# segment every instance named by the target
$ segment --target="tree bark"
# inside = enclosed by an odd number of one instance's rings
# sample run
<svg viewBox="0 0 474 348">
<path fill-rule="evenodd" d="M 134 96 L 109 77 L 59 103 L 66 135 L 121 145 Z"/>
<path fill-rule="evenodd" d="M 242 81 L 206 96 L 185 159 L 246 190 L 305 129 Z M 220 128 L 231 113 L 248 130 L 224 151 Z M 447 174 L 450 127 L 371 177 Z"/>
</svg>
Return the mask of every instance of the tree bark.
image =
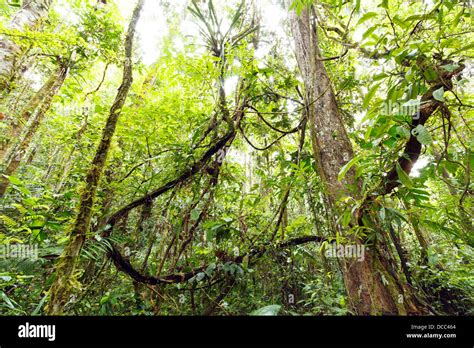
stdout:
<svg viewBox="0 0 474 348">
<path fill-rule="evenodd" d="M 92 163 L 85 180 L 85 186 L 80 199 L 79 211 L 70 234 L 69 242 L 59 260 L 56 270 L 56 278 L 50 290 L 50 297 L 47 309 L 47 313 L 51 315 L 58 315 L 62 314 L 70 293 L 70 283 L 73 279 L 76 264 L 90 226 L 93 205 L 97 189 L 107 158 L 111 143 L 119 117 L 131 86 L 133 80 L 132 67 L 132 55 L 133 41 L 137 24 L 144 1 L 145 0 L 139 0 L 134 9 L 125 40 L 125 56 L 122 82 L 110 110 L 102 136 L 101 140 Z"/>
<path fill-rule="evenodd" d="M 0 94 L 8 93 L 12 89 L 14 81 L 18 78 L 20 71 L 25 70 L 22 66 L 20 58 L 21 52 L 20 46 L 6 37 L 0 37 Z M 25 28 L 32 29 L 40 23 L 43 18 L 47 16 L 49 8 L 53 1 L 54 0 L 26 0 L 23 4 L 22 8 L 17 12 L 11 21 L 7 26 L 8 29 L 12 29 L 21 30 Z"/>
<path fill-rule="evenodd" d="M 9 185 L 9 181 L 7 177 L 15 173 L 25 154 L 44 117 L 51 106 L 53 99 L 63 84 L 68 73 L 69 66 L 69 62 L 65 62 L 61 61 L 57 69 L 56 73 L 51 76 L 48 80 L 30 101 L 22 114 L 22 120 L 28 122 L 23 130 L 19 124 L 12 128 L 11 139 L 13 140 L 17 139 L 4 154 L 1 170 L 3 175 L 0 179 L 0 197 L 2 197 Z M 0 150 L 0 156 L 2 151 L 3 147 Z"/>
<path fill-rule="evenodd" d="M 320 58 L 319 40 L 316 27 L 310 15 L 310 9 L 306 8 L 298 17 L 292 10 L 291 17 L 292 30 L 296 46 L 296 58 L 301 71 L 305 87 L 305 95 L 313 148 L 318 172 L 325 187 L 325 193 L 334 210 L 334 204 L 341 198 L 347 196 L 358 198 L 360 184 L 355 177 L 354 170 L 349 170 L 342 181 L 338 181 L 338 175 L 341 169 L 353 156 L 353 150 L 344 125 L 330 80 L 323 62 Z M 379 245 L 366 250 L 364 260 L 344 258 L 342 270 L 350 307 L 358 315 L 378 314 L 397 314 L 420 313 L 421 311 L 414 303 L 416 302 L 398 278 L 397 273 L 391 266 L 390 261 L 383 246 Z M 364 244 L 361 240 L 342 231 L 352 244 Z"/>
</svg>

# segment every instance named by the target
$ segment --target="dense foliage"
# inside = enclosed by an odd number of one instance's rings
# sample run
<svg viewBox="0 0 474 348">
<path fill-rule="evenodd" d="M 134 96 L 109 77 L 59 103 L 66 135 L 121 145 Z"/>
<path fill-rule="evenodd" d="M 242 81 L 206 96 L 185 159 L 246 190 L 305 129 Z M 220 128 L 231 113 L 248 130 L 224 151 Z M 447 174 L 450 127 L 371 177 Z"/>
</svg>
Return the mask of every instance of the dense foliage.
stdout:
<svg viewBox="0 0 474 348">
<path fill-rule="evenodd" d="M 38 1 L 48 9 L 30 25 L 12 25 L 20 16 L 36 8 L 26 0 L 0 3 L 0 65 L 13 61 L 12 67 L 0 67 L 0 130 L 2 185 L 0 209 L 0 289 L 2 314 L 154 315 L 235 314 L 335 315 L 366 314 L 354 305 L 343 260 L 327 253 L 334 246 L 358 243 L 383 255 L 398 279 L 412 292 L 424 314 L 473 314 L 474 276 L 473 272 L 474 238 L 472 221 L 473 111 L 473 10 L 471 1 L 440 0 L 424 1 L 397 0 L 195 1 L 145 1 L 135 30 L 132 13 L 139 13 L 141 2 L 121 1 L 74 0 Z M 330 79 L 340 115 L 353 148 L 353 157 L 340 151 L 342 165 L 334 181 L 321 171 L 318 154 L 324 146 L 318 136 L 318 126 L 310 112 L 306 81 L 294 37 L 294 23 L 307 14 L 319 35 L 320 58 Z M 38 249 L 38 258 L 7 257 L 8 251 L 19 244 Z M 331 181 L 345 184 L 347 191 L 333 195 Z M 127 91 L 127 67 L 131 60 L 133 82 Z M 385 272 L 375 274 L 393 294 Z M 129 58 L 127 43 L 134 44 Z M 125 104 L 113 111 L 118 100 Z M 117 115 L 116 128 L 109 125 Z"/>
</svg>

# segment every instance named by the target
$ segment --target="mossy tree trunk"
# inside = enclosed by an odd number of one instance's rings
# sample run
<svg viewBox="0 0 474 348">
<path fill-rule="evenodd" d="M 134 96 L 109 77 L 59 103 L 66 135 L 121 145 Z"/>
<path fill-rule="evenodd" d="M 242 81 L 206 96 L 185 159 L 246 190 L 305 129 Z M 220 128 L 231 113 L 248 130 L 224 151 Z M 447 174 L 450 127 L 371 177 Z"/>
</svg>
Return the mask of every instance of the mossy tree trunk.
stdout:
<svg viewBox="0 0 474 348">
<path fill-rule="evenodd" d="M 125 55 L 122 81 L 110 110 L 102 135 L 98 148 L 85 180 L 85 185 L 80 200 L 79 210 L 70 234 L 69 242 L 59 260 L 56 269 L 56 277 L 49 291 L 49 302 L 46 310 L 49 315 L 59 315 L 63 313 L 65 306 L 69 299 L 71 290 L 71 284 L 74 283 L 75 268 L 89 229 L 92 215 L 92 211 L 96 192 L 107 158 L 111 143 L 119 117 L 133 81 L 132 70 L 132 56 L 133 40 L 141 10 L 143 6 L 144 0 L 138 0 L 136 7 L 134 9 L 125 40 Z"/>
<path fill-rule="evenodd" d="M 2 144 L 0 148 L 0 155 L 2 158 L 1 170 L 3 175 L 0 178 L 0 197 L 3 196 L 9 185 L 9 181 L 7 176 L 14 174 L 24 157 L 28 148 L 51 105 L 54 97 L 58 92 L 67 77 L 70 61 L 60 61 L 56 71 L 46 82 L 30 101 L 25 108 L 21 116 L 21 120 L 14 124 L 10 130 L 9 135 L 10 141 L 8 150 L 6 150 L 6 144 Z"/>
<path fill-rule="evenodd" d="M 338 181 L 338 175 L 342 167 L 353 158 L 353 149 L 340 113 L 332 86 L 321 56 L 316 26 L 314 24 L 310 8 L 302 11 L 298 17 L 292 10 L 291 17 L 292 30 L 296 46 L 296 56 L 303 79 L 305 88 L 305 95 L 314 156 L 316 161 L 318 173 L 325 186 L 325 193 L 332 208 L 336 210 L 335 203 L 341 198 L 347 196 L 357 198 L 360 191 L 360 183 L 356 180 L 354 170 L 349 170 L 342 181 Z M 366 252 L 364 260 L 345 258 L 342 263 L 343 275 L 350 307 L 358 315 L 379 314 L 418 314 L 423 313 L 423 309 L 418 307 L 417 302 L 409 290 L 405 281 L 401 279 L 393 268 L 391 258 L 383 241 L 378 241 L 376 245 L 371 246 Z M 338 230 L 353 244 L 363 244 L 363 241 L 348 233 L 339 225 Z"/>
</svg>

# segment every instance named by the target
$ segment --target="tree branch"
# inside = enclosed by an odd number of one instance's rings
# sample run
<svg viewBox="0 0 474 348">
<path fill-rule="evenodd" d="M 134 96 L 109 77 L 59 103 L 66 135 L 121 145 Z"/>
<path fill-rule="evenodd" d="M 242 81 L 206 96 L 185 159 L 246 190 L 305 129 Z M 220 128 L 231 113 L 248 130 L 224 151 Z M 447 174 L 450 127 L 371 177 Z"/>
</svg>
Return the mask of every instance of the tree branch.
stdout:
<svg viewBox="0 0 474 348">
<path fill-rule="evenodd" d="M 135 281 L 141 283 L 145 283 L 150 285 L 165 284 L 182 283 L 187 281 L 199 273 L 204 271 L 208 265 L 205 265 L 195 268 L 188 272 L 171 274 L 159 277 L 155 277 L 140 273 L 131 265 L 130 261 L 124 258 L 114 245 L 108 254 L 118 270 L 130 276 Z M 312 242 L 321 242 L 326 240 L 326 238 L 321 236 L 305 236 L 295 238 L 276 244 L 275 249 L 281 249 Z M 233 263 L 242 263 L 245 257 L 253 257 L 257 258 L 262 256 L 266 251 L 270 250 L 270 243 L 267 243 L 262 246 L 251 250 L 245 254 L 234 258 Z"/>
</svg>

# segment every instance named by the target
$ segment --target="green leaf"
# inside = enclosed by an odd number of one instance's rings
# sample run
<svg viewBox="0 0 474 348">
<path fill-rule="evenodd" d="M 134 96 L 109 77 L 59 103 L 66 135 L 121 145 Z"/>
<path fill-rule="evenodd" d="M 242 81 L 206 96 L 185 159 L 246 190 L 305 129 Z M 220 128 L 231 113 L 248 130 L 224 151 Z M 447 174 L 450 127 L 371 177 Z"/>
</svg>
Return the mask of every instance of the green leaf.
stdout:
<svg viewBox="0 0 474 348">
<path fill-rule="evenodd" d="M 355 6 L 354 10 L 355 12 L 359 12 L 360 10 L 361 0 L 355 0 Z"/>
<path fill-rule="evenodd" d="M 16 309 L 15 305 L 14 305 L 12 300 L 2 291 L 1 290 L 0 294 L 3 300 L 7 306 L 11 309 Z"/>
<path fill-rule="evenodd" d="M 367 108 L 371 100 L 375 94 L 379 87 L 381 83 L 377 83 L 371 87 L 363 99 L 362 108 L 365 109 Z"/>
<path fill-rule="evenodd" d="M 346 210 L 343 215 L 342 218 L 342 225 L 343 227 L 347 227 L 349 224 L 351 220 L 351 217 L 352 215 L 350 210 Z"/>
<path fill-rule="evenodd" d="M 397 134 L 401 136 L 403 138 L 410 138 L 410 131 L 407 127 L 403 126 L 399 126 L 395 129 L 397 130 Z"/>
<path fill-rule="evenodd" d="M 396 170 L 399 178 L 402 184 L 403 184 L 410 189 L 414 187 L 413 183 L 408 175 L 400 166 L 398 162 L 397 162 L 396 166 Z"/>
<path fill-rule="evenodd" d="M 354 164 L 358 162 L 359 158 L 358 157 L 354 157 L 341 168 L 338 175 L 338 181 L 341 181 L 342 179 Z"/>
<path fill-rule="evenodd" d="M 423 125 L 419 125 L 413 129 L 411 130 L 412 135 L 416 137 L 419 143 L 423 145 L 428 145 L 432 142 L 432 138 L 428 130 Z"/>
<path fill-rule="evenodd" d="M 20 8 L 21 6 L 21 0 L 8 0 L 7 3 L 9 6 L 14 7 Z"/>
<path fill-rule="evenodd" d="M 357 25 L 358 25 L 372 18 L 377 16 L 378 14 L 375 12 L 368 12 L 361 17 L 357 23 Z"/>
<path fill-rule="evenodd" d="M 443 65 L 443 69 L 449 72 L 452 72 L 459 68 L 459 65 L 457 64 L 446 64 L 448 65 Z"/>
<path fill-rule="evenodd" d="M 205 272 L 208 277 L 211 277 L 213 272 L 216 268 L 217 267 L 215 263 L 212 263 L 207 266 L 209 267 L 207 267 Z"/>
<path fill-rule="evenodd" d="M 24 185 L 23 183 L 18 177 L 14 176 L 8 176 L 8 180 L 9 180 L 11 184 L 18 186 L 22 186 Z"/>
<path fill-rule="evenodd" d="M 257 316 L 273 316 L 277 315 L 280 310 L 281 306 L 282 305 L 269 305 L 264 307 L 263 307 L 252 312 L 251 313 L 250 315 Z"/>
<path fill-rule="evenodd" d="M 386 218 L 385 208 L 382 206 L 379 211 L 379 215 L 381 220 L 384 221 Z"/>
<path fill-rule="evenodd" d="M 386 9 L 388 9 L 388 0 L 382 0 L 382 3 L 378 6 Z"/>
<path fill-rule="evenodd" d="M 367 31 L 366 30 L 362 36 L 363 41 L 365 39 L 373 33 L 378 27 L 377 26 L 374 26 L 370 27 Z"/>
<path fill-rule="evenodd" d="M 203 272 L 199 272 L 196 276 L 196 279 L 198 282 L 202 280 L 207 275 Z"/>
<path fill-rule="evenodd" d="M 444 88 L 442 87 L 433 92 L 433 96 L 436 100 L 440 101 L 444 101 Z"/>
<path fill-rule="evenodd" d="M 457 50 L 450 54 L 451 56 L 454 55 L 458 54 L 459 53 L 465 52 L 473 48 L 474 48 L 474 43 L 470 43 L 472 44 L 469 44 Z"/>
<path fill-rule="evenodd" d="M 387 73 L 383 72 L 379 74 L 378 74 L 373 77 L 373 81 L 378 81 L 383 79 L 389 76 Z"/>
<path fill-rule="evenodd" d="M 296 14 L 299 16 L 304 9 L 306 7 L 312 4 L 312 0 L 294 0 L 291 4 L 289 8 L 290 10 L 295 9 Z"/>
<path fill-rule="evenodd" d="M 48 297 L 46 294 L 40 301 L 35 309 L 32 313 L 32 315 L 38 315 L 42 307 L 46 301 Z"/>
<path fill-rule="evenodd" d="M 245 270 L 246 269 L 248 268 L 249 260 L 249 256 L 247 255 L 246 254 L 243 258 L 242 262 L 242 266 Z"/>
<path fill-rule="evenodd" d="M 438 77 L 439 76 L 437 72 L 432 68 L 430 67 L 423 72 L 423 73 L 425 77 L 428 81 L 435 81 Z"/>
<path fill-rule="evenodd" d="M 196 220 L 197 220 L 200 214 L 200 211 L 196 209 L 193 209 L 191 212 L 191 219 L 195 221 Z"/>
</svg>

